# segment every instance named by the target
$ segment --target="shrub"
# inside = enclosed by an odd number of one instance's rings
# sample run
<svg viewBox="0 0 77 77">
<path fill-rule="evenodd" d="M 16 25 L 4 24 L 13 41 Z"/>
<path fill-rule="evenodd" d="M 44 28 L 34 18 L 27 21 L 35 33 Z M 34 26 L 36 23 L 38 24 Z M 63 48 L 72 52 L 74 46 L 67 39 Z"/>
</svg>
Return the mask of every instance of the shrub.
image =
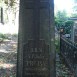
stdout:
<svg viewBox="0 0 77 77">
<path fill-rule="evenodd" d="M 55 48 L 56 52 L 58 52 L 59 54 L 60 50 L 60 38 L 56 38 L 55 41 Z"/>
<path fill-rule="evenodd" d="M 8 39 L 8 37 L 4 34 L 0 33 L 0 38 L 3 39 Z"/>
</svg>

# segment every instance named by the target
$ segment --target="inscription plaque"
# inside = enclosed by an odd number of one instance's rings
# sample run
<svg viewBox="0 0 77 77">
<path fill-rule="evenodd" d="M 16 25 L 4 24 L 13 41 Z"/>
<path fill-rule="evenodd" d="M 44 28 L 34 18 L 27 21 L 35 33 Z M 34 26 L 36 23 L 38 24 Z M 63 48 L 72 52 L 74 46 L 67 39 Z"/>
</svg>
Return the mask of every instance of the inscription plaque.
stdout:
<svg viewBox="0 0 77 77">
<path fill-rule="evenodd" d="M 45 40 L 39 40 L 38 45 L 36 45 L 38 44 L 33 41 L 35 40 L 28 40 L 28 43 L 24 45 L 23 52 L 23 77 L 49 77 L 49 52 L 48 54 L 49 50 L 49 46 L 45 44 Z"/>
</svg>

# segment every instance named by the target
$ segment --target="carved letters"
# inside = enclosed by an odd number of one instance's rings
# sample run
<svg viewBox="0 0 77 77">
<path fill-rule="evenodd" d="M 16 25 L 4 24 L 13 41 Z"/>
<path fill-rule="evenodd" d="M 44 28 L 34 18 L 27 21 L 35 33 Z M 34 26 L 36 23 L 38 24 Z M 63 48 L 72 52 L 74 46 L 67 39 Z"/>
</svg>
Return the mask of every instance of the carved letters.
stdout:
<svg viewBox="0 0 77 77">
<path fill-rule="evenodd" d="M 42 43 L 45 41 L 41 42 L 40 43 L 39 49 L 36 45 L 36 47 L 31 46 L 33 42 L 29 41 L 31 42 L 29 42 L 25 45 L 24 46 L 23 60 L 23 69 L 24 73 L 23 71 L 24 74 L 22 74 L 26 77 L 27 76 L 28 77 L 32 77 L 30 76 L 37 77 L 35 76 L 40 77 L 44 77 L 42 76 L 47 77 L 48 77 L 49 73 L 48 74 L 49 68 L 47 67 L 49 67 L 48 63 L 49 59 L 48 61 L 49 57 L 47 56 L 49 56 L 47 51 L 48 49 L 47 50 L 48 46 L 46 45 L 44 44 L 46 43 Z M 32 41 L 33 41 L 33 40 L 32 39 Z M 41 45 L 42 45 L 42 46 L 41 47 Z"/>
</svg>

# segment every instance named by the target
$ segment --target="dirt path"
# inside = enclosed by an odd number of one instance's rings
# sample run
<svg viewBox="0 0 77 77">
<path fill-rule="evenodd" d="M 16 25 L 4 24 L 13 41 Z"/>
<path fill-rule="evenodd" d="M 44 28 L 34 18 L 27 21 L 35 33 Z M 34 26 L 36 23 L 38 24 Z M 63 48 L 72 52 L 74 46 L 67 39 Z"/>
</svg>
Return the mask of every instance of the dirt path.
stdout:
<svg viewBox="0 0 77 77">
<path fill-rule="evenodd" d="M 17 49 L 17 43 L 13 41 L 6 41 L 8 42 L 5 41 L 4 43 L 0 44 L 0 77 L 16 77 L 16 68 L 17 56 L 17 52 L 15 51 L 17 51 L 16 47 Z"/>
</svg>

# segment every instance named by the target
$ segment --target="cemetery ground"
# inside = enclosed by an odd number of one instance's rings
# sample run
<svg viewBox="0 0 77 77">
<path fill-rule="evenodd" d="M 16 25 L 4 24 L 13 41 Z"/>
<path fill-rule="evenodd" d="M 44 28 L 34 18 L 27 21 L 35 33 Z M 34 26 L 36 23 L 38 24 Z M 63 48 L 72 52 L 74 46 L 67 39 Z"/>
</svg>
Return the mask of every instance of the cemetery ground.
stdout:
<svg viewBox="0 0 77 77">
<path fill-rule="evenodd" d="M 12 38 L 10 39 L 11 38 L 7 39 L 5 39 L 1 40 L 0 38 L 0 77 L 16 77 L 16 70 L 17 56 L 17 36 L 15 35 L 10 37 Z M 74 77 L 73 73 L 72 73 L 65 63 L 63 59 L 60 55 L 61 54 L 56 53 L 56 77 Z"/>
<path fill-rule="evenodd" d="M 60 53 L 56 53 L 56 77 L 75 77 L 73 72 L 69 69 L 67 64 L 66 63 L 64 59 L 61 55 Z"/>
<path fill-rule="evenodd" d="M 16 77 L 16 69 L 17 55 L 17 38 L 16 40 L 13 36 L 12 38 L 14 39 L 9 39 L 11 38 L 2 40 L 3 38 L 0 40 L 0 77 Z"/>
</svg>

